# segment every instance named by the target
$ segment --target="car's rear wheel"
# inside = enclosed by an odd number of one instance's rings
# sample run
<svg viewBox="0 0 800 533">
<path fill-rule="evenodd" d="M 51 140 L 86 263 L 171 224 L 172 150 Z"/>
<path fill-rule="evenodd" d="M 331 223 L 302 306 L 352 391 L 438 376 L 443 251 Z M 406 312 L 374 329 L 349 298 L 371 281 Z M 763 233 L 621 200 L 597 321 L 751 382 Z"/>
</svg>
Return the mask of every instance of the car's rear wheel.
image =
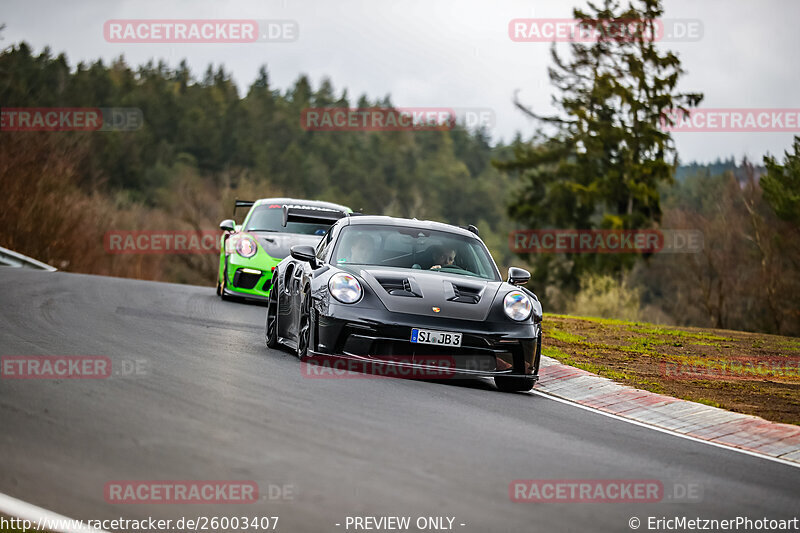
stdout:
<svg viewBox="0 0 800 533">
<path fill-rule="evenodd" d="M 495 384 L 498 390 L 502 392 L 522 392 L 529 391 L 533 388 L 534 382 L 533 378 L 499 376 L 494 378 Z"/>
<path fill-rule="evenodd" d="M 266 345 L 270 348 L 277 348 L 278 344 L 277 326 L 278 308 L 278 292 L 276 283 L 273 283 L 268 299 L 265 333 Z"/>
<path fill-rule="evenodd" d="M 298 356 L 301 361 L 305 361 L 308 357 L 311 329 L 311 300 L 310 295 L 307 290 L 304 295 L 300 316 L 300 326 L 298 330 L 297 353 Z"/>
</svg>

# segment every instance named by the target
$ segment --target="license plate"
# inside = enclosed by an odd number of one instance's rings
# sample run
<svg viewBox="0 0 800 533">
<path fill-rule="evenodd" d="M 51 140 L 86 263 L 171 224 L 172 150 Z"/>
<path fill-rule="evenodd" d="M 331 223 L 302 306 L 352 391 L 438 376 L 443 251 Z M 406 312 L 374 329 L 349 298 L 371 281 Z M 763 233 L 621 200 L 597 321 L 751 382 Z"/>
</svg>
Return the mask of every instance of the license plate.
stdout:
<svg viewBox="0 0 800 533">
<path fill-rule="evenodd" d="M 413 328 L 411 332 L 411 342 L 414 343 L 460 347 L 462 340 L 462 333 L 427 330 L 423 329 Z"/>
</svg>

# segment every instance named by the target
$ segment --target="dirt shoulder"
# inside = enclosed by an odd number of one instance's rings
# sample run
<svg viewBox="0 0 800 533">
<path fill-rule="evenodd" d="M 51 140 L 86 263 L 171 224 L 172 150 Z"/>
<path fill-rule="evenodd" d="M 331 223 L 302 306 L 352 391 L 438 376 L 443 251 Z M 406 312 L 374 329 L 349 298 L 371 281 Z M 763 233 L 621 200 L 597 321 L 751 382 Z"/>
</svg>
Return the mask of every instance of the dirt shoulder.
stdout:
<svg viewBox="0 0 800 533">
<path fill-rule="evenodd" d="M 543 354 L 552 357 L 565 364 L 577 367 L 634 387 L 761 417 L 773 421 L 800 425 L 800 338 L 795 338 L 726 330 L 669 327 L 617 320 L 545 314 L 544 321 Z"/>
</svg>

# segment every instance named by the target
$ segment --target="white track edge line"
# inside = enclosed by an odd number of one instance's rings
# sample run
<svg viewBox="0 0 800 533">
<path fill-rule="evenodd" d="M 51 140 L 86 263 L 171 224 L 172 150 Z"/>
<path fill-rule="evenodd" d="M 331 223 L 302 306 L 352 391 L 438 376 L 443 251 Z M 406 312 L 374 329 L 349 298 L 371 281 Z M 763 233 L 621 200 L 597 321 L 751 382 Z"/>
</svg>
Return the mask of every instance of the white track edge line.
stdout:
<svg viewBox="0 0 800 533">
<path fill-rule="evenodd" d="M 800 463 L 785 459 L 724 444 L 702 439 L 672 430 L 661 427 L 611 413 L 592 407 L 581 404 L 575 401 L 559 397 L 553 394 L 537 390 L 531 390 L 530 394 L 539 396 L 605 416 L 635 425 L 664 433 L 670 435 L 732 451 L 751 456 L 779 463 L 785 465 L 800 468 Z"/>
<path fill-rule="evenodd" d="M 51 525 L 55 522 L 61 522 L 65 527 L 59 528 L 49 527 L 44 531 L 50 531 L 58 533 L 108 533 L 103 530 L 94 529 L 90 527 L 82 521 L 75 519 L 71 519 L 67 517 L 4 494 L 0 492 L 0 512 L 12 517 L 32 521 L 32 531 L 36 531 L 43 521 L 49 521 Z M 80 522 L 82 527 L 76 528 L 70 528 L 65 526 L 71 522 L 73 523 Z"/>
</svg>

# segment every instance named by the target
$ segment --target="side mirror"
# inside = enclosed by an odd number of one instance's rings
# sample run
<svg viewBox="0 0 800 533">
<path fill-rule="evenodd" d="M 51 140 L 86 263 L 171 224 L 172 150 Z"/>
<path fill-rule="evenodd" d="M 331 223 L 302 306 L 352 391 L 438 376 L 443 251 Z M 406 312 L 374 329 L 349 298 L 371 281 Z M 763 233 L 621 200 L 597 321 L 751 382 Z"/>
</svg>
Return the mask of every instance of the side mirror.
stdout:
<svg viewBox="0 0 800 533">
<path fill-rule="evenodd" d="M 306 245 L 296 245 L 291 247 L 290 252 L 291 256 L 295 259 L 301 261 L 310 263 L 312 268 L 316 268 L 317 264 L 317 261 L 314 248 L 310 246 Z"/>
<path fill-rule="evenodd" d="M 531 274 L 527 271 L 523 269 L 515 267 L 510 267 L 508 271 L 508 283 L 518 286 L 524 285 L 530 280 Z"/>
<path fill-rule="evenodd" d="M 234 232 L 235 230 L 235 221 L 231 219 L 226 219 L 221 222 L 219 226 L 223 231 L 230 232 Z"/>
</svg>

